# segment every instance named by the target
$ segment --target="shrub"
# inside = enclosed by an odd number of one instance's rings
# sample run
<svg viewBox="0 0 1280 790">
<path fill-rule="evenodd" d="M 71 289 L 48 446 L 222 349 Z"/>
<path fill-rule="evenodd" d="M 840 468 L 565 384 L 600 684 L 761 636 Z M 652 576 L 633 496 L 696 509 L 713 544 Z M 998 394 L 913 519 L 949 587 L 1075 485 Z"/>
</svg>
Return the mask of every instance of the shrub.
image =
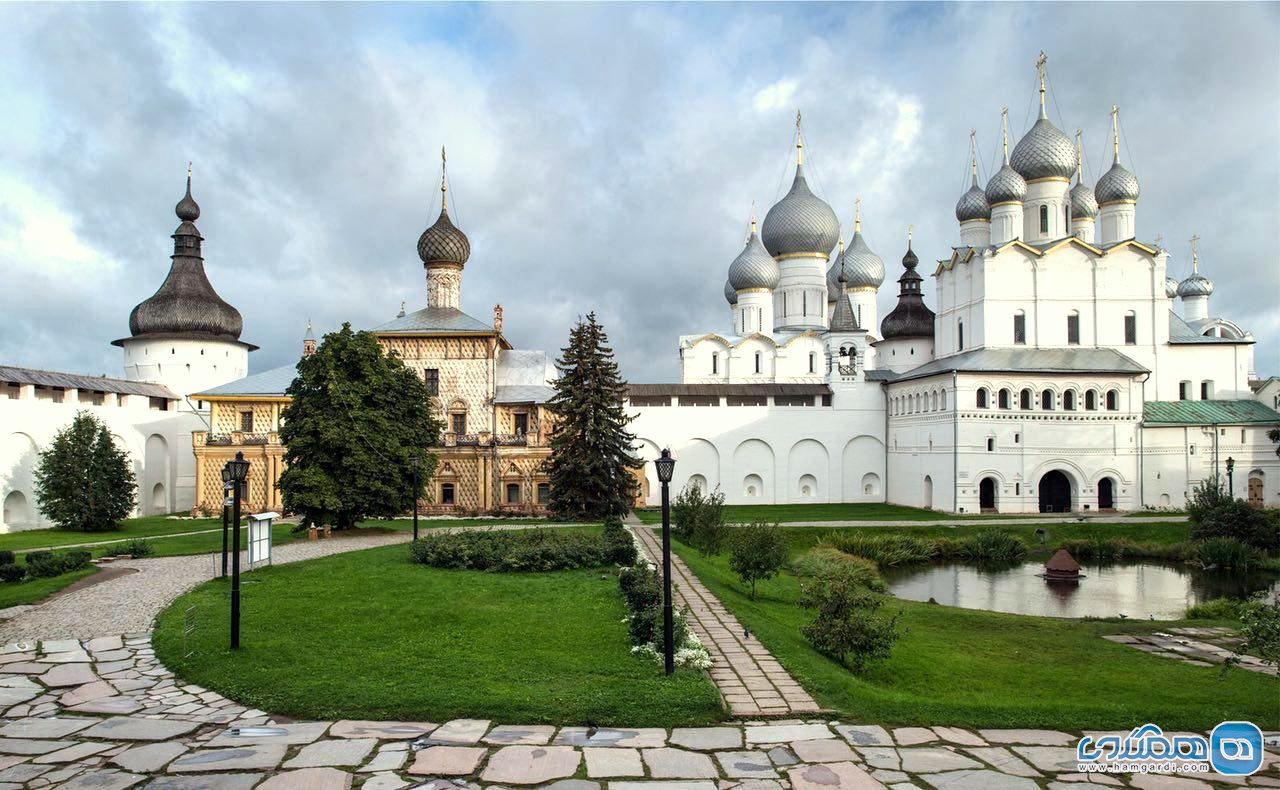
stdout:
<svg viewBox="0 0 1280 790">
<path fill-rule="evenodd" d="M 150 541 L 140 538 L 135 538 L 122 545 L 121 553 L 127 554 L 135 558 L 141 558 L 149 556 L 154 553 L 154 546 Z"/>
<path fill-rule="evenodd" d="M 32 564 L 50 559 L 54 556 L 52 551 L 44 550 L 29 551 L 25 556 L 25 560 L 28 564 Z"/>
<path fill-rule="evenodd" d="M 632 566 L 637 560 L 637 549 L 634 538 L 618 517 L 610 517 L 604 521 L 603 539 L 605 544 L 606 560 L 616 565 L 625 566 Z"/>
<path fill-rule="evenodd" d="M 14 564 L 16 560 L 14 552 L 9 550 L 0 550 L 0 565 Z"/>
<path fill-rule="evenodd" d="M 651 607 L 661 607 L 662 589 L 660 576 L 654 566 L 646 564 L 636 566 L 625 568 L 619 573 L 619 583 L 628 611 L 638 611 Z"/>
<path fill-rule="evenodd" d="M 491 571 L 546 571 L 577 568 L 596 567 L 606 564 L 605 549 L 601 539 L 593 535 L 556 529 L 531 529 L 500 531 L 474 531 L 428 534 L 410 546 L 410 556 L 412 561 L 440 568 Z"/>
<path fill-rule="evenodd" d="M 1192 540 L 1200 540 L 1217 537 L 1233 538 L 1262 551 L 1280 551 L 1280 511 L 1252 507 L 1247 502 L 1233 497 L 1222 487 L 1218 478 L 1214 477 L 1197 483 L 1189 500 L 1187 510 L 1190 518 Z"/>
<path fill-rule="evenodd" d="M 1239 620 L 1243 614 L 1247 601 L 1230 598 L 1217 598 L 1189 607 L 1184 614 L 1186 619 L 1224 620 Z"/>
<path fill-rule="evenodd" d="M 731 542 L 729 565 L 743 583 L 750 585 L 750 596 L 753 601 L 756 597 L 757 581 L 772 579 L 786 563 L 788 555 L 787 542 L 778 525 L 758 521 L 736 530 Z"/>
<path fill-rule="evenodd" d="M 1241 617 L 1241 630 L 1246 638 L 1241 647 L 1242 652 L 1256 656 L 1266 663 L 1280 667 L 1280 596 L 1273 596 L 1270 601 L 1259 600 L 1251 601 L 1244 607 Z"/>
<path fill-rule="evenodd" d="M 888 658 L 895 643 L 901 634 L 898 624 L 901 611 L 887 618 L 876 613 L 882 604 L 881 597 L 856 585 L 842 582 L 816 582 L 806 586 L 798 603 L 803 607 L 816 610 L 815 619 L 802 628 L 802 633 L 815 649 L 860 673 L 873 661 Z"/>
<path fill-rule="evenodd" d="M 34 578 L 46 578 L 60 575 L 67 569 L 63 558 L 50 555 L 48 558 L 40 558 L 34 561 L 28 561 L 27 570 L 30 576 Z"/>
<path fill-rule="evenodd" d="M 672 509 L 672 532 L 677 539 L 697 549 L 704 556 L 718 555 L 723 551 L 728 529 L 724 521 L 723 510 L 724 494 L 719 491 L 706 496 L 698 486 L 691 484 L 680 492 Z"/>
<path fill-rule="evenodd" d="M 1257 549 L 1236 539 L 1228 537 L 1217 537 L 1193 542 L 1188 552 L 1188 559 L 1205 568 L 1215 567 L 1220 569 L 1244 572 L 1261 565 L 1263 557 Z"/>
<path fill-rule="evenodd" d="M 0 582 L 20 582 L 26 577 L 26 569 L 19 565 L 10 562 L 8 563 L 0 564 Z"/>
<path fill-rule="evenodd" d="M 803 580 L 816 581 L 843 581 L 877 591 L 886 589 L 885 584 L 879 573 L 875 563 L 863 557 L 855 557 L 829 545 L 820 545 L 791 561 L 790 566 L 792 573 Z"/>
<path fill-rule="evenodd" d="M 64 571 L 78 570 L 89 565 L 92 559 L 92 552 L 85 550 L 72 550 L 65 553 L 61 558 Z"/>
</svg>

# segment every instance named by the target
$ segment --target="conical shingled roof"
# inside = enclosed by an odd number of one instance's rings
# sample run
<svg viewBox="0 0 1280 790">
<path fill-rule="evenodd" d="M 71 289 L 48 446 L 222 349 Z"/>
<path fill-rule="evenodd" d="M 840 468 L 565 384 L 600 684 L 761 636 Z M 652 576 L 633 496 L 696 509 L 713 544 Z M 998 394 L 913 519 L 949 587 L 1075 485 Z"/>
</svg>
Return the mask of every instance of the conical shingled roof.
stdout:
<svg viewBox="0 0 1280 790">
<path fill-rule="evenodd" d="M 130 334 L 135 338 L 147 336 L 238 341 L 243 327 L 242 315 L 236 309 L 219 297 L 207 278 L 201 253 L 202 238 L 193 222 L 200 216 L 200 208 L 191 195 L 191 178 L 188 174 L 186 195 L 175 207 L 175 212 L 182 222 L 173 234 L 174 250 L 168 275 L 156 293 L 133 308 L 129 318 Z"/>
<path fill-rule="evenodd" d="M 900 292 L 897 305 L 881 322 L 881 336 L 885 339 L 911 337 L 933 337 L 935 333 L 934 321 L 935 313 L 925 305 L 920 288 L 923 277 L 915 270 L 919 262 L 909 243 L 908 249 L 902 260 L 904 267 L 904 274 L 899 278 Z"/>
</svg>

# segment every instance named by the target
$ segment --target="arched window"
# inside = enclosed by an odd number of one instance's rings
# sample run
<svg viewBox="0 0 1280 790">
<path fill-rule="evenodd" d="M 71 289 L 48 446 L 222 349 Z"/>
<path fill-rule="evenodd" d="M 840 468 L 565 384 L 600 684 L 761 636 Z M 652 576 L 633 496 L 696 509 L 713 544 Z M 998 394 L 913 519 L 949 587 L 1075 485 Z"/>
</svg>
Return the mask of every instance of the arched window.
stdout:
<svg viewBox="0 0 1280 790">
<path fill-rule="evenodd" d="M 1049 233 L 1049 210 L 1047 204 L 1042 204 L 1040 207 L 1040 233 Z"/>
<path fill-rule="evenodd" d="M 1119 407 L 1118 404 L 1118 398 L 1119 394 L 1117 390 L 1114 389 L 1107 391 L 1105 400 L 1106 402 L 1106 410 L 1111 411 L 1117 411 Z"/>
<path fill-rule="evenodd" d="M 1136 315 L 1134 311 L 1128 311 L 1124 317 L 1124 341 L 1126 345 L 1136 345 L 1137 341 L 1137 326 Z"/>
<path fill-rule="evenodd" d="M 1076 410 L 1076 401 L 1077 395 L 1074 390 L 1068 389 L 1063 393 L 1063 406 L 1064 410 L 1072 411 Z"/>
<path fill-rule="evenodd" d="M 713 352 L 711 356 L 711 373 L 714 375 L 718 373 L 718 353 Z"/>
<path fill-rule="evenodd" d="M 754 372 L 758 375 L 761 371 L 761 354 L 758 350 L 754 355 Z"/>
<path fill-rule="evenodd" d="M 1013 342 L 1017 345 L 1025 345 L 1026 341 L 1026 318 L 1024 310 L 1017 310 L 1013 317 Z"/>
<path fill-rule="evenodd" d="M 1041 410 L 1051 411 L 1054 410 L 1055 404 L 1055 395 L 1053 391 L 1049 389 L 1044 389 L 1041 394 Z"/>
<path fill-rule="evenodd" d="M 964 330 L 963 319 L 959 320 L 957 325 L 958 331 L 958 350 L 964 350 Z"/>
<path fill-rule="evenodd" d="M 810 352 L 808 356 L 808 372 L 812 374 L 815 372 L 815 360 L 816 356 L 814 352 Z"/>
<path fill-rule="evenodd" d="M 989 407 L 989 396 L 987 388 L 978 388 L 976 395 L 976 402 L 977 408 L 985 409 Z"/>
<path fill-rule="evenodd" d="M 1011 390 L 1004 388 L 998 392 L 998 407 L 1001 409 L 1007 410 L 1011 408 Z"/>
<path fill-rule="evenodd" d="M 1067 317 L 1067 343 L 1070 345 L 1080 345 L 1080 318 L 1078 310 L 1071 310 Z"/>
<path fill-rule="evenodd" d="M 938 411 L 938 395 L 937 391 L 934 391 L 931 396 L 931 411 Z"/>
<path fill-rule="evenodd" d="M 1092 411 L 1097 409 L 1097 393 L 1093 390 L 1088 390 L 1085 394 L 1085 410 Z"/>
<path fill-rule="evenodd" d="M 1031 389 L 1027 388 L 1022 390 L 1021 389 L 1019 400 L 1021 410 L 1031 410 L 1032 408 L 1033 394 Z"/>
<path fill-rule="evenodd" d="M 940 400 L 940 408 L 945 411 L 947 407 L 947 394 L 946 390 L 942 390 Z"/>
</svg>

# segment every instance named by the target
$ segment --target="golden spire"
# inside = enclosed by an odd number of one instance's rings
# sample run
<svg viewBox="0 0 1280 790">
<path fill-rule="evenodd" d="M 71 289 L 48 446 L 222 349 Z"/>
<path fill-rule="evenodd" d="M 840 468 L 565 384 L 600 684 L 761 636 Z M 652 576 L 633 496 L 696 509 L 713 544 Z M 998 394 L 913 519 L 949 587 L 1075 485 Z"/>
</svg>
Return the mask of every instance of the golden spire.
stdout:
<svg viewBox="0 0 1280 790">
<path fill-rule="evenodd" d="M 192 175 L 192 165 L 193 163 L 189 161 L 187 171 L 187 177 L 190 181 L 190 179 Z"/>
<path fill-rule="evenodd" d="M 860 222 L 861 224 L 860 214 L 861 198 L 859 197 L 855 199 L 855 224 L 854 228 L 856 233 L 860 232 Z"/>
<path fill-rule="evenodd" d="M 1041 51 L 1036 61 L 1036 67 L 1038 72 L 1039 82 L 1040 118 L 1047 118 L 1046 105 L 1046 71 L 1047 57 L 1045 53 Z"/>
<path fill-rule="evenodd" d="M 1198 251 L 1197 246 L 1200 239 L 1199 235 L 1193 235 L 1190 240 L 1192 257 L 1193 270 L 1193 274 L 1198 274 Z"/>
<path fill-rule="evenodd" d="M 1113 104 L 1111 110 L 1113 130 L 1113 154 L 1116 162 L 1118 162 L 1119 147 L 1118 124 L 1118 105 Z"/>
<path fill-rule="evenodd" d="M 1082 183 L 1082 131 L 1078 128 L 1076 131 L 1076 147 L 1077 169 L 1077 175 L 1078 183 Z"/>
<path fill-rule="evenodd" d="M 1008 108 L 1006 105 L 1001 111 L 1002 121 L 1002 135 L 1003 161 L 1006 166 L 1009 162 L 1007 124 Z"/>
<path fill-rule="evenodd" d="M 908 242 L 910 247 L 913 236 L 914 225 L 909 223 L 908 228 Z"/>
<path fill-rule="evenodd" d="M 750 219 L 750 236 L 754 236 L 757 232 L 756 205 L 755 201 L 753 200 L 751 208 Z"/>
<path fill-rule="evenodd" d="M 447 210 L 447 160 L 445 147 L 443 145 L 441 149 L 442 169 L 441 183 L 442 201 L 442 211 Z"/>
<path fill-rule="evenodd" d="M 801 111 L 797 109 L 795 122 L 796 128 L 797 165 L 803 165 L 803 144 L 801 124 Z"/>
</svg>

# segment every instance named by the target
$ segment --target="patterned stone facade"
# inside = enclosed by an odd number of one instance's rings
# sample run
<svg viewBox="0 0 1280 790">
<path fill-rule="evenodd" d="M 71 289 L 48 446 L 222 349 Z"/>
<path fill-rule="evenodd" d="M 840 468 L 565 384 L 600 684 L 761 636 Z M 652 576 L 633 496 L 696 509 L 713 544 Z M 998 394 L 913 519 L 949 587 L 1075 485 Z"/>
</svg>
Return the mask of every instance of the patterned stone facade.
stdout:
<svg viewBox="0 0 1280 790">
<path fill-rule="evenodd" d="M 428 304 L 459 309 L 462 270 L 461 266 L 448 266 L 436 263 L 426 269 Z"/>
</svg>

